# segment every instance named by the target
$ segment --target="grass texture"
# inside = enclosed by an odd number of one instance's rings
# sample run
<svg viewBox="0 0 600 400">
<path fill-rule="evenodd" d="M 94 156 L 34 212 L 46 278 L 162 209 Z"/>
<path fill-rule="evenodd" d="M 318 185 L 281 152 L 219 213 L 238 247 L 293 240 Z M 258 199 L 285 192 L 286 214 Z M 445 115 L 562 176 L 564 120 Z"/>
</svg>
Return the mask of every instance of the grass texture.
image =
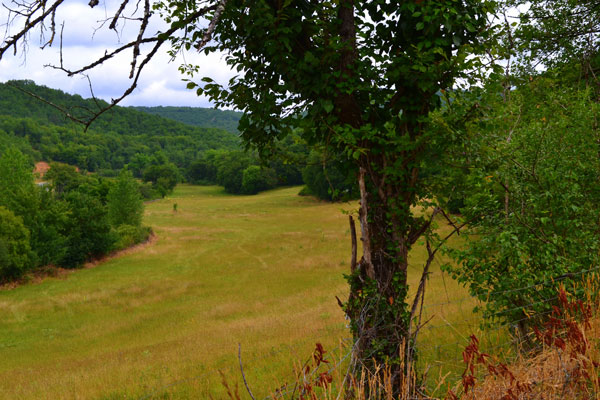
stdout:
<svg viewBox="0 0 600 400">
<path fill-rule="evenodd" d="M 254 196 L 229 196 L 217 187 L 182 186 L 169 198 L 147 204 L 143 223 L 153 227 L 157 236 L 153 242 L 97 265 L 60 277 L 47 279 L 0 292 L 0 399 L 175 399 L 221 397 L 223 390 L 218 370 L 222 371 L 232 386 L 243 386 L 237 358 L 238 342 L 242 347 L 245 375 L 257 398 L 263 398 L 293 375 L 293 363 L 309 357 L 316 341 L 333 350 L 349 334 L 343 314 L 334 296 L 346 299 L 348 289 L 342 275 L 349 270 L 350 238 L 347 217 L 342 211 L 356 210 L 357 203 L 331 204 L 296 195 L 300 188 L 277 189 Z M 441 304 L 425 311 L 432 327 L 421 334 L 424 351 L 421 363 L 460 357 L 461 346 L 454 344 L 466 339 L 477 317 L 471 313 L 473 302 L 465 297 L 467 293 L 448 277 L 441 274 L 437 263 L 433 268 L 426 294 L 426 304 Z M 425 257 L 424 249 L 416 247 L 411 255 L 411 282 L 417 283 L 417 273 Z"/>
</svg>

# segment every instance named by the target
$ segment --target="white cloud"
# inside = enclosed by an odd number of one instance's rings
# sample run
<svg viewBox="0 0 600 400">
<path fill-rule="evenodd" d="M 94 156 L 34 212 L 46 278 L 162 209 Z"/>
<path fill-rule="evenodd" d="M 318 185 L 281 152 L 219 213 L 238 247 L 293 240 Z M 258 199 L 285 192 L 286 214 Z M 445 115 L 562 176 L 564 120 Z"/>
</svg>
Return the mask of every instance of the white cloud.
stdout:
<svg viewBox="0 0 600 400">
<path fill-rule="evenodd" d="M 125 105 L 177 105 L 210 107 L 211 105 L 206 98 L 196 96 L 195 91 L 187 90 L 177 67 L 184 62 L 200 65 L 200 76 L 210 76 L 218 82 L 224 84 L 234 75 L 220 55 L 214 54 L 206 56 L 192 52 L 171 62 L 166 52 L 168 48 L 166 44 L 146 67 L 138 83 L 137 89 L 120 104 Z M 65 20 L 63 39 L 63 60 L 66 68 L 77 69 L 92 61 L 136 35 L 136 27 L 133 22 L 120 29 L 120 37 L 113 31 L 108 31 L 108 22 L 101 30 L 96 30 L 104 20 L 110 17 L 118 3 L 109 0 L 93 9 L 83 3 L 70 0 L 64 3 L 57 14 L 56 20 L 58 27 Z M 15 79 L 30 79 L 39 84 L 87 97 L 91 96 L 87 79 L 80 76 L 68 77 L 64 72 L 45 67 L 45 64 L 59 65 L 60 61 L 58 37 L 52 46 L 42 51 L 39 47 L 39 35 L 30 35 L 28 51 L 24 54 L 20 52 L 15 56 L 7 52 L 0 62 L 0 81 Z M 131 83 L 129 77 L 132 50 L 128 51 L 89 73 L 93 86 L 95 95 L 108 101 L 121 96 Z M 148 32 L 154 32 L 166 26 L 160 21 L 149 25 Z M 6 21 L 6 10 L 0 7 L 0 21 Z M 146 46 L 141 49 L 149 50 L 150 46 Z M 143 54 L 138 59 L 138 64 L 143 58 Z"/>
</svg>

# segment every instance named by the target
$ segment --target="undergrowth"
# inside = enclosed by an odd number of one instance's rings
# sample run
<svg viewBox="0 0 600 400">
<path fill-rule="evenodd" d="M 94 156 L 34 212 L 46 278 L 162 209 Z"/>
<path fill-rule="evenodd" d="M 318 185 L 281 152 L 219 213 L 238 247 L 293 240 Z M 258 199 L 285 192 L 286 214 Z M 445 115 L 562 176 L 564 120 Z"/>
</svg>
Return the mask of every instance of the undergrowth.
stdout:
<svg viewBox="0 0 600 400">
<path fill-rule="evenodd" d="M 542 326 L 533 328 L 528 342 L 534 342 L 534 347 L 519 347 L 518 355 L 513 362 L 502 362 L 499 357 L 481 351 L 478 337 L 470 335 L 470 342 L 463 352 L 464 371 L 460 380 L 452 384 L 443 378 L 439 379 L 436 389 L 428 391 L 417 382 L 425 382 L 425 377 L 419 376 L 411 367 L 402 388 L 393 388 L 390 370 L 385 364 L 372 373 L 367 369 L 352 369 L 348 350 L 345 357 L 330 356 L 321 344 L 317 343 L 312 356 L 305 363 L 296 365 L 293 383 L 277 384 L 269 399 L 276 400 L 415 400 L 440 399 L 427 394 L 438 392 L 441 387 L 447 387 L 444 400 L 583 400 L 600 399 L 600 326 L 598 292 L 600 285 L 597 278 L 590 278 L 585 285 L 586 298 L 578 298 L 566 292 L 562 285 L 558 290 L 556 305 Z M 238 400 L 242 399 L 238 388 L 231 388 L 223 375 L 223 380 L 229 399 Z"/>
</svg>

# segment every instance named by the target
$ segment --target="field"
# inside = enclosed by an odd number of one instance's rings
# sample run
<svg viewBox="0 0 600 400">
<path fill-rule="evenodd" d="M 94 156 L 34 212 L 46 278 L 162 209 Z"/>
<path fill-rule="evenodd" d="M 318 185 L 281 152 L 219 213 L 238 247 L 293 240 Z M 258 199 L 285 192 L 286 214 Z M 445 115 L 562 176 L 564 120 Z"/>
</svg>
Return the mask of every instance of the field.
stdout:
<svg viewBox="0 0 600 400">
<path fill-rule="evenodd" d="M 344 317 L 334 297 L 347 298 L 347 287 L 342 275 L 349 270 L 350 235 L 345 210 L 352 211 L 356 204 L 330 204 L 296 195 L 300 188 L 279 189 L 254 196 L 228 196 L 218 187 L 179 186 L 171 197 L 146 205 L 145 224 L 153 227 L 157 236 L 153 242 L 91 268 L 80 270 L 61 278 L 53 278 L 0 292 L 0 399 L 93 399 L 206 398 L 210 394 L 219 397 L 223 390 L 218 370 L 222 371 L 232 385 L 241 385 L 237 354 L 240 342 L 246 376 L 256 396 L 262 398 L 291 377 L 294 363 L 309 357 L 316 341 L 330 349 L 338 348 L 339 341 L 349 336 Z M 452 362 L 441 363 L 436 360 L 455 360 L 460 356 L 461 344 L 478 321 L 471 311 L 474 302 L 466 297 L 466 291 L 440 272 L 436 263 L 427 290 L 426 315 L 434 317 L 421 337 L 424 350 L 421 362 L 452 369 Z M 411 270 L 418 271 L 424 257 L 423 249 L 417 247 L 411 255 Z M 419 278 L 412 273 L 412 283 Z"/>
</svg>

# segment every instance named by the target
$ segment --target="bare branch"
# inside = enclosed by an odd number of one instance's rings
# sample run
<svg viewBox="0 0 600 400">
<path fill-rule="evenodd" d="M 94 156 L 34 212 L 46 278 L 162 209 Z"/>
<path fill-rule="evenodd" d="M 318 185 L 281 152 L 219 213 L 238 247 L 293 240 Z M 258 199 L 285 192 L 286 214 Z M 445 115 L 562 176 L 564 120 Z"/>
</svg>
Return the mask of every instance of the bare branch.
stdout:
<svg viewBox="0 0 600 400">
<path fill-rule="evenodd" d="M 45 7 L 45 2 L 40 2 L 37 7 L 28 10 L 24 15 L 26 19 L 23 29 L 22 29 L 14 35 L 9 38 L 5 41 L 3 46 L 0 47 L 0 61 L 4 54 L 9 48 L 14 47 L 16 55 L 16 46 L 19 41 L 24 38 L 27 33 L 28 33 L 39 24 L 43 22 L 46 18 L 54 13 L 58 6 L 62 4 L 65 0 L 57 0 L 48 8 L 43 10 L 42 14 L 33 20 L 29 19 L 42 7 L 42 3 Z M 8 9 L 12 12 L 16 12 L 14 10 Z"/>
<path fill-rule="evenodd" d="M 51 15 L 51 28 L 50 26 L 51 35 L 50 39 L 44 44 L 41 47 L 42 50 L 48 46 L 52 46 L 52 44 L 54 41 L 55 36 L 56 32 L 56 24 L 55 22 L 56 10 L 54 10 Z"/>
<path fill-rule="evenodd" d="M 227 0 L 221 0 L 216 9 L 212 19 L 203 36 L 202 40 L 195 46 L 197 50 L 200 50 L 212 39 L 212 35 L 220 18 L 220 16 L 224 10 Z"/>
<path fill-rule="evenodd" d="M 86 130 L 101 115 L 116 105 L 133 92 L 137 86 L 141 73 L 164 43 L 172 40 L 176 32 L 210 12 L 215 11 L 213 18 L 204 35 L 203 39 L 195 48 L 201 49 L 211 38 L 227 0 L 222 0 L 217 4 L 203 7 L 186 16 L 177 24 L 172 24 L 170 28 L 164 32 L 157 32 L 154 36 L 144 37 L 152 14 L 150 0 L 144 0 L 144 7 L 143 16 L 139 18 L 141 22 L 136 39 L 117 48 L 105 54 L 94 61 L 75 70 L 65 68 L 63 60 L 63 37 L 64 23 L 62 25 L 60 37 L 60 66 L 48 64 L 44 66 L 65 72 L 69 77 L 84 73 L 95 68 L 125 51 L 132 48 L 133 52 L 129 77 L 132 81 L 129 87 L 117 98 L 112 100 L 108 106 L 102 106 L 96 101 L 99 111 L 85 110 L 92 114 L 91 118 L 85 121 L 73 115 L 67 110 L 60 106 L 36 97 L 64 113 L 66 117 L 84 125 Z M 65 0 L 57 0 L 47 9 L 45 0 L 40 0 L 29 3 L 14 2 L 19 9 L 13 10 L 5 6 L 11 14 L 25 17 L 24 27 L 16 34 L 5 40 L 0 48 L 0 60 L 8 48 L 15 47 L 21 41 L 26 44 L 25 36 L 33 29 L 43 23 L 46 18 L 51 18 L 51 37 L 42 47 L 50 46 L 54 42 L 56 33 L 55 16 L 56 10 Z M 119 19 L 132 19 L 123 17 L 122 13 L 130 0 L 123 0 L 111 21 L 109 28 L 115 30 Z M 141 45 L 150 43 L 154 45 L 138 65 L 138 58 L 141 54 Z M 90 82 L 90 91 L 95 100 L 94 93 Z M 38 12 L 42 13 L 32 20 L 33 16 Z M 9 22 L 14 20 L 9 13 Z M 91 1 L 90 6 L 95 6 Z"/>
<path fill-rule="evenodd" d="M 351 271 L 353 274 L 356 270 L 357 262 L 357 240 L 355 224 L 352 215 L 349 215 L 349 220 L 351 237 L 352 249 L 351 267 Z"/>
<path fill-rule="evenodd" d="M 136 65 L 137 61 L 137 57 L 140 55 L 140 51 L 139 47 L 145 31 L 146 30 L 151 13 L 150 12 L 150 4 L 149 0 L 145 0 L 144 5 L 144 14 L 141 26 L 140 27 L 136 41 L 134 42 L 133 55 L 131 66 L 131 71 L 128 79 L 132 79 L 135 72 Z"/>
<path fill-rule="evenodd" d="M 109 29 L 117 31 L 116 28 L 117 23 L 122 13 L 129 1 L 130 0 L 124 0 L 121 4 L 118 10 L 115 14 L 109 26 Z"/>
</svg>

